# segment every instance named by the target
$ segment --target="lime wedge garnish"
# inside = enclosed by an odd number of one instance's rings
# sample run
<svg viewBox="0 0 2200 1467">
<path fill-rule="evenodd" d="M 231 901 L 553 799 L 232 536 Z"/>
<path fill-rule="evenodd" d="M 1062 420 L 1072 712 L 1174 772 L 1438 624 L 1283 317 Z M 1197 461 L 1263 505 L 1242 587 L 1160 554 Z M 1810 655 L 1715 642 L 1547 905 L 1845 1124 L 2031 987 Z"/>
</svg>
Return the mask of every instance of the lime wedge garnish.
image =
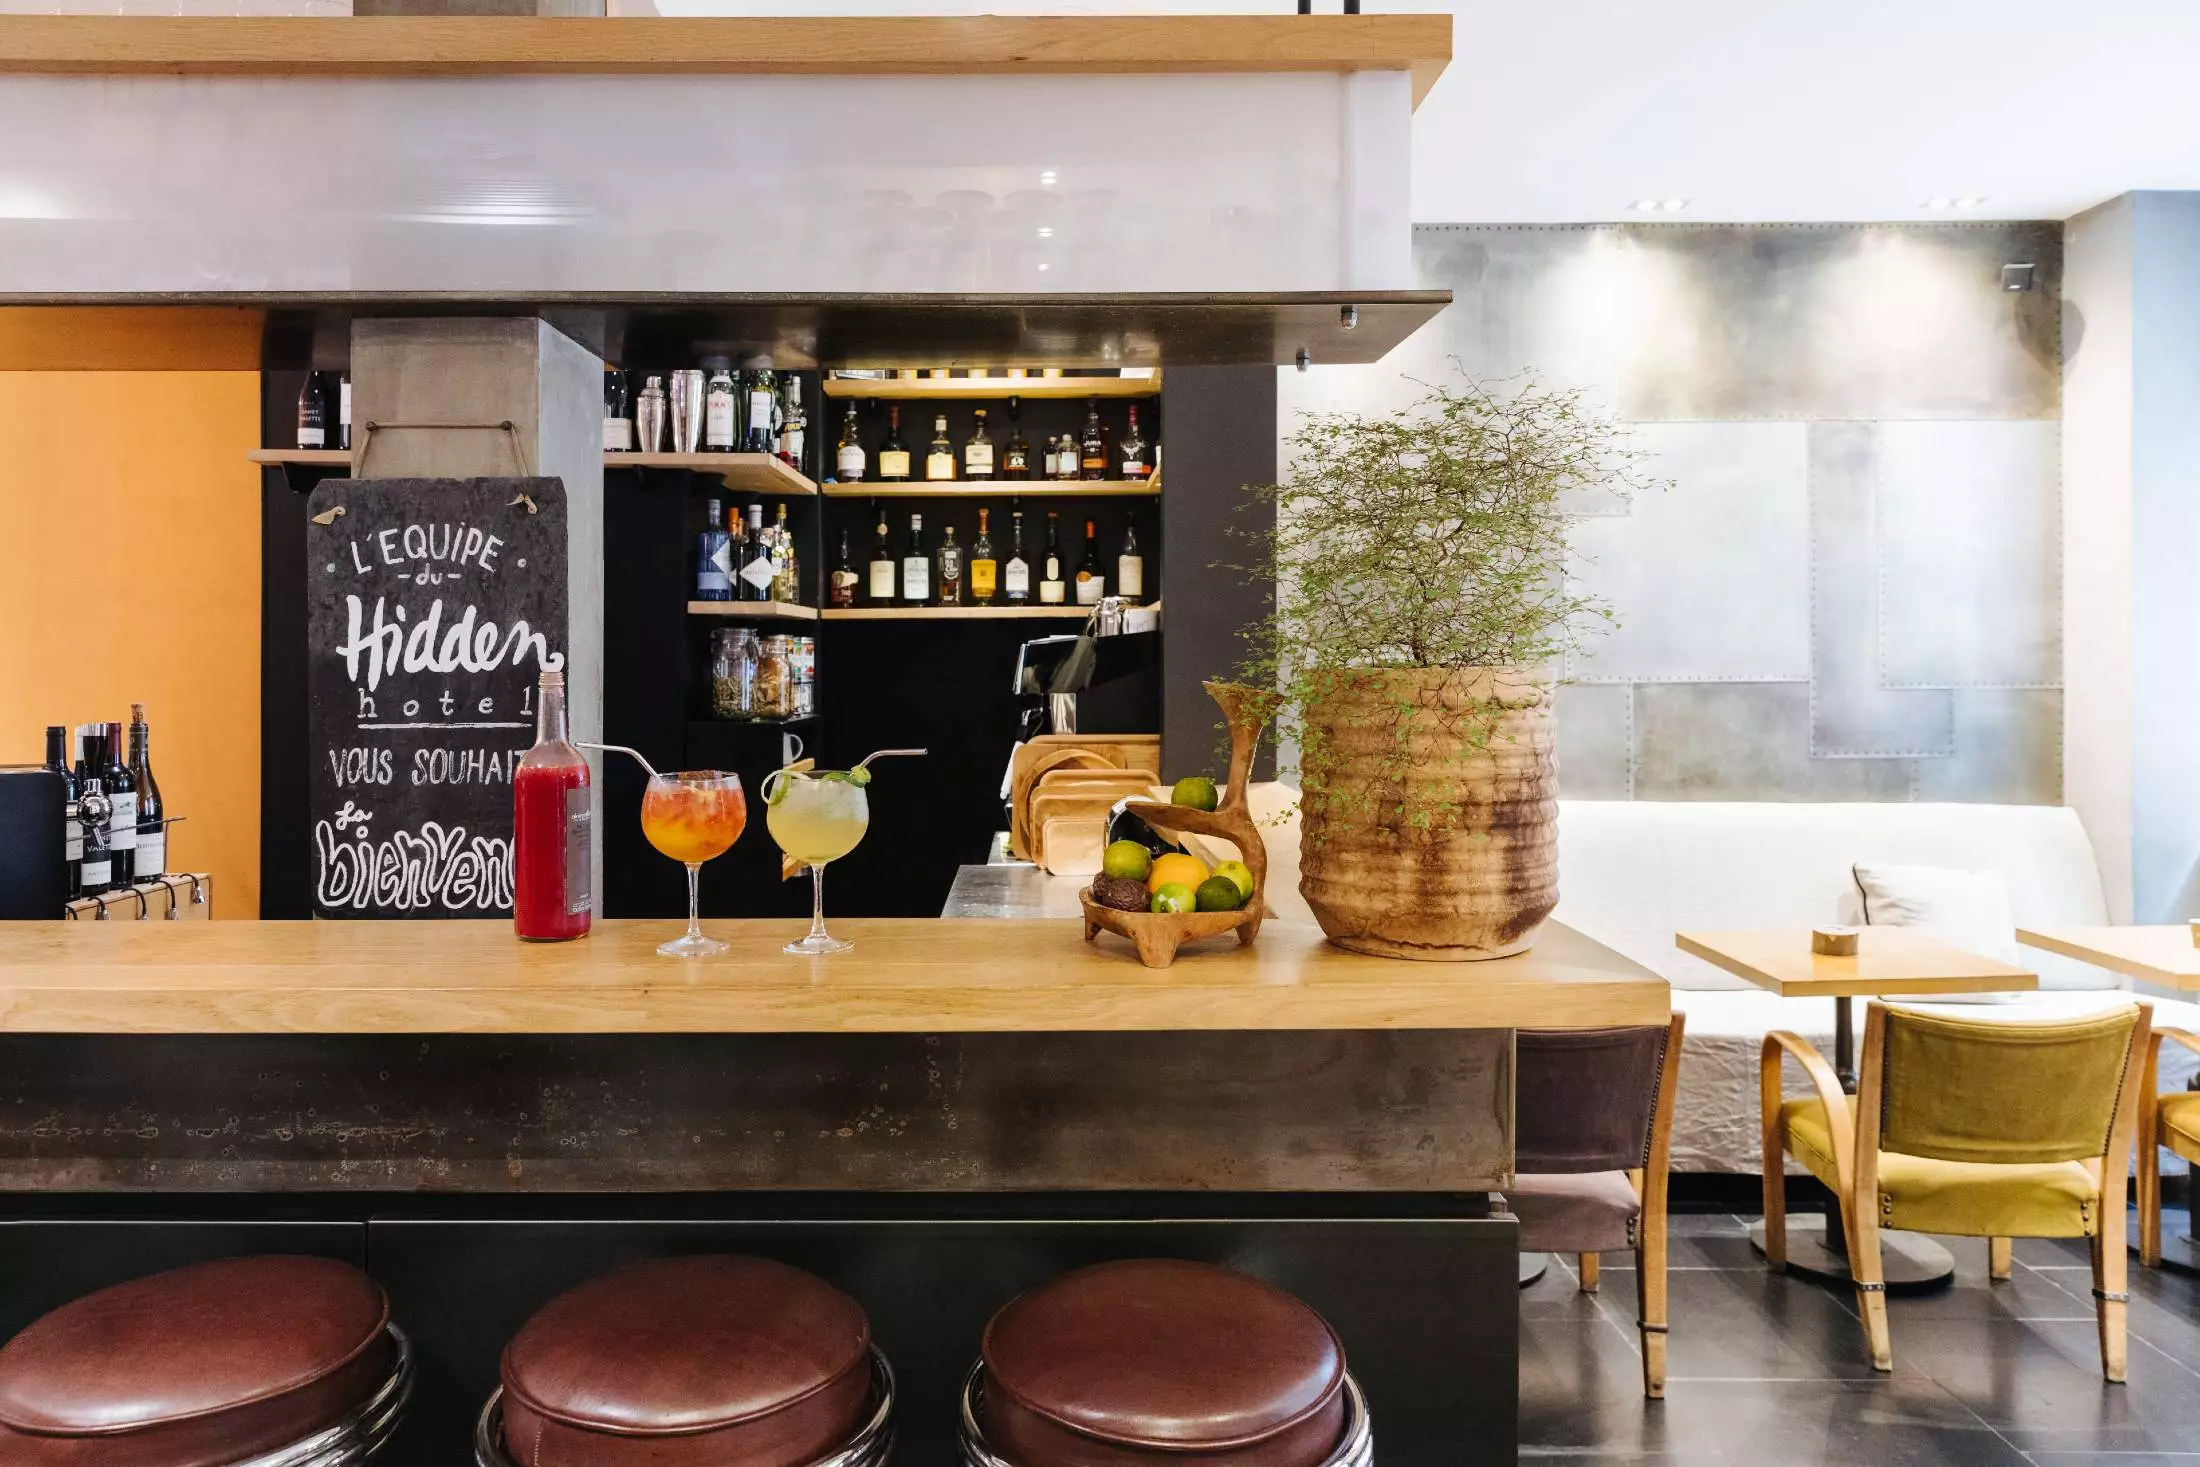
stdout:
<svg viewBox="0 0 2200 1467">
<path fill-rule="evenodd" d="M 871 774 L 867 767 L 859 766 L 848 772 L 847 776 L 848 782 L 859 788 L 867 787 L 871 780 Z"/>
</svg>

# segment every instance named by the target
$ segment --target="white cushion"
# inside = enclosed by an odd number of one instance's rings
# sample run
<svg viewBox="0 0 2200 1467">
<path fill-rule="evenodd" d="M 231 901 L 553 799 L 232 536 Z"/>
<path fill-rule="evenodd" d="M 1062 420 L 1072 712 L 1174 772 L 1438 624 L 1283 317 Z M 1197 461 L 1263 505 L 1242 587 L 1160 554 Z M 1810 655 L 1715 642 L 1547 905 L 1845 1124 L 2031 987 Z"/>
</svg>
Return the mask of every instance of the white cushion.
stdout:
<svg viewBox="0 0 2200 1467">
<path fill-rule="evenodd" d="M 2007 890 L 1999 875 L 1990 871 L 1969 871 L 1943 867 L 1860 862 L 1853 869 L 1866 925 L 1908 928 L 1927 933 L 1960 948 L 2014 966 L 2022 966 Z M 1936 1003 L 2003 1003 L 2017 996 L 2012 992 L 1934 995 Z"/>
</svg>

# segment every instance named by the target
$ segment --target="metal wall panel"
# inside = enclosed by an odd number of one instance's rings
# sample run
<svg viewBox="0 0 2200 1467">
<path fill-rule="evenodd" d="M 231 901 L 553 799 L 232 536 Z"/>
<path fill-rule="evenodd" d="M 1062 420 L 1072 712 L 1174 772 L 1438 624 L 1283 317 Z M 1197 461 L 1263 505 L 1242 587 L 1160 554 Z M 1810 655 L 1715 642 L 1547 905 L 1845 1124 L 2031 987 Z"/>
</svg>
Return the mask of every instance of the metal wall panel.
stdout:
<svg viewBox="0 0 2200 1467">
<path fill-rule="evenodd" d="M 2058 689 L 1960 689 L 1946 694 L 1954 705 L 1955 751 L 1953 758 L 1918 761 L 1915 798 L 1925 801 L 2059 804 L 2063 799 L 2063 692 Z"/>
<path fill-rule="evenodd" d="M 1626 799 L 1631 797 L 1633 761 L 1633 687 L 1629 684 L 1597 684 L 1579 683 L 1559 688 L 1556 705 L 1557 758 L 1562 788 L 1569 799 Z"/>
<path fill-rule="evenodd" d="M 1804 684 L 1724 683 L 1644 684 L 1635 688 L 1637 760 L 1634 775 L 1634 798 L 1652 800 L 1852 800 L 1899 801 L 1911 798 L 1913 763 L 1900 759 L 1818 759 L 1808 752 L 1809 690 Z"/>
</svg>

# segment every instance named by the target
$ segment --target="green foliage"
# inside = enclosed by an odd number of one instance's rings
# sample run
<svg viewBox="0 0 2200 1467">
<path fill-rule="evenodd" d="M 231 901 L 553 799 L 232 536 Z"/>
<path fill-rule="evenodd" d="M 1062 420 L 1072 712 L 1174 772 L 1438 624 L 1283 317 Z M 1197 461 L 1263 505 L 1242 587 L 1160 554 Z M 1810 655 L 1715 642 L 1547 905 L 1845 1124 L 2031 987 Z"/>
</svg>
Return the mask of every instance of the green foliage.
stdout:
<svg viewBox="0 0 2200 1467">
<path fill-rule="evenodd" d="M 1410 405 L 1388 413 L 1310 415 L 1287 442 L 1288 482 L 1251 488 L 1235 534 L 1249 549 L 1248 559 L 1226 568 L 1276 580 L 1277 608 L 1242 632 L 1249 649 L 1239 679 L 1283 694 L 1278 730 L 1299 743 L 1302 796 L 1309 816 L 1422 831 L 1449 827 L 1454 807 L 1407 776 L 1432 761 L 1430 731 L 1483 748 L 1507 705 L 1464 690 L 1488 688 L 1487 669 L 1514 668 L 1549 683 L 1563 656 L 1615 623 L 1610 606 L 1570 584 L 1569 505 L 1593 494 L 1627 496 L 1662 484 L 1646 476 L 1625 425 L 1585 408 L 1580 391 L 1545 387 L 1531 374 L 1491 384 L 1462 372 L 1456 381 L 1431 385 Z M 1310 729 L 1306 710 L 1368 688 L 1372 670 L 1441 669 L 1458 674 L 1377 716 L 1397 731 L 1382 780 L 1348 790 L 1337 779 L 1318 727 Z"/>
</svg>

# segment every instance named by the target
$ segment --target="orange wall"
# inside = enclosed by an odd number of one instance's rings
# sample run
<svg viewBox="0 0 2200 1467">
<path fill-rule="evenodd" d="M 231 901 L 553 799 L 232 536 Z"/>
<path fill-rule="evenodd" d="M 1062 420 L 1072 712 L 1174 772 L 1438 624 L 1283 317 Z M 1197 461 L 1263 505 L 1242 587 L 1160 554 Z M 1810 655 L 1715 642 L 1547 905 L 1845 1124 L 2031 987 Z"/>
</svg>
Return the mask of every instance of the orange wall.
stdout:
<svg viewBox="0 0 2200 1467">
<path fill-rule="evenodd" d="M 170 869 L 213 872 L 217 917 L 258 916 L 260 480 L 244 456 L 258 441 L 258 377 L 252 370 L 0 370 L 0 762 L 40 762 L 45 724 L 127 719 L 132 700 L 147 704 L 155 772 L 173 812 L 189 819 L 171 835 Z M 15 367 L 41 358 L 8 350 L 0 359 Z M 8 321 L 0 318 L 0 347 L 9 346 Z"/>
</svg>

